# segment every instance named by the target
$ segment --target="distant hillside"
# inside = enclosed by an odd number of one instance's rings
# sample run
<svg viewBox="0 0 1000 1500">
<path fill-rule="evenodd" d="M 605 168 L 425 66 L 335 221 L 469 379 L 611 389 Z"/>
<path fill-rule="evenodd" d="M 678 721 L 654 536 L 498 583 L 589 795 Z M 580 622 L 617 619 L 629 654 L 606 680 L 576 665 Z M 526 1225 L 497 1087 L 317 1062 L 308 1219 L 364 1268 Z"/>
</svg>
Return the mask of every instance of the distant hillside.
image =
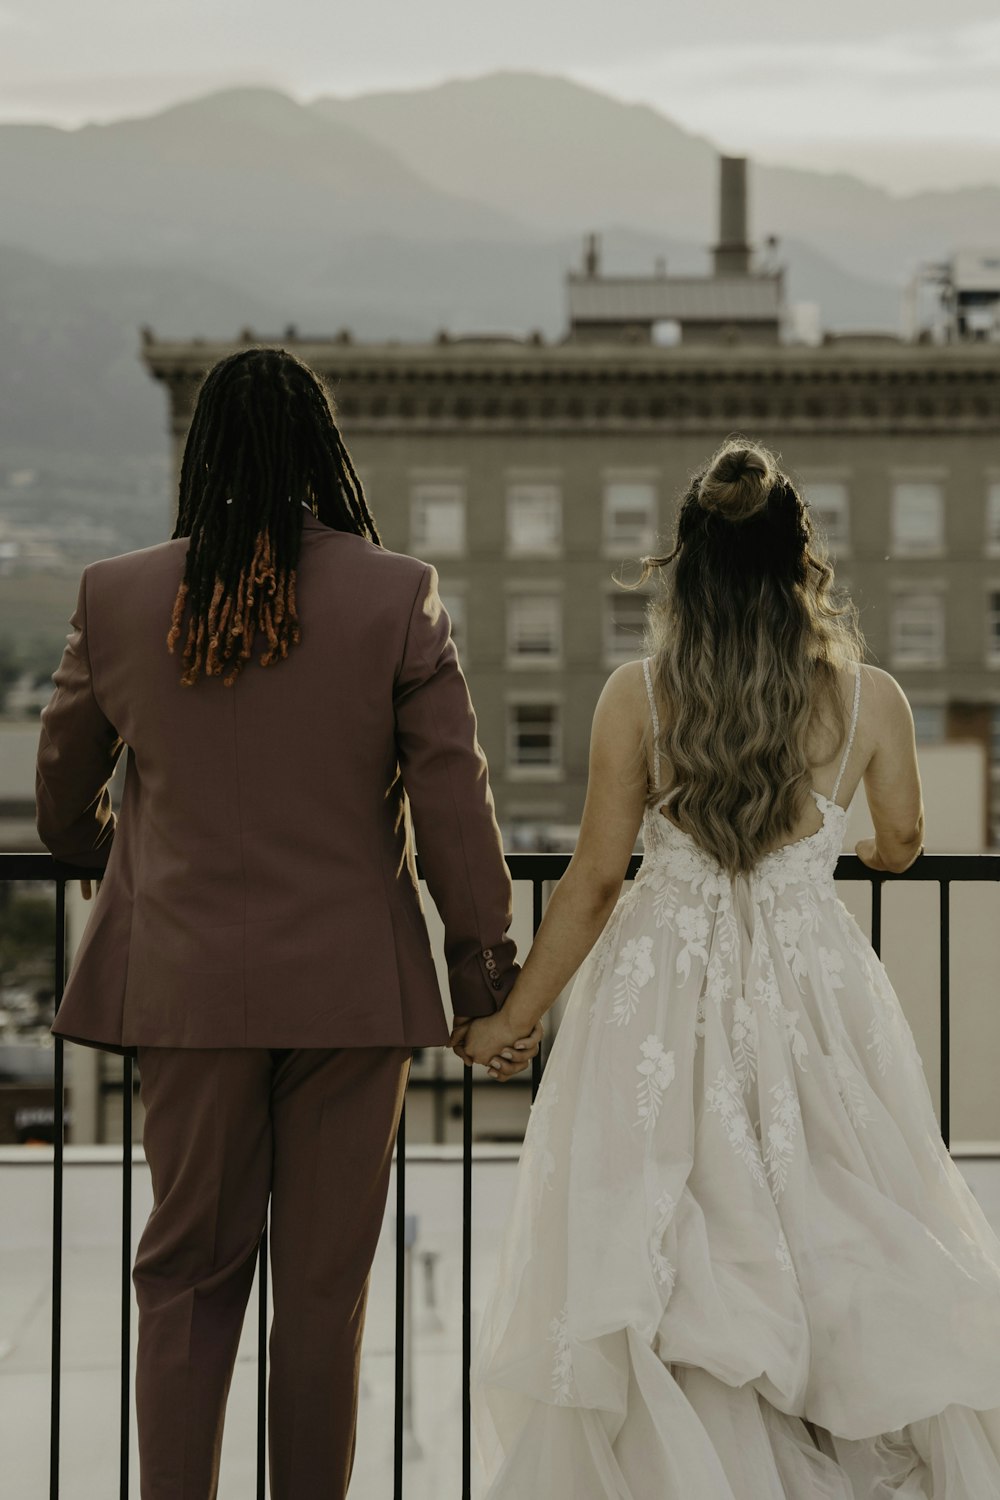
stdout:
<svg viewBox="0 0 1000 1500">
<path fill-rule="evenodd" d="M 241 88 L 194 100 L 150 117 L 69 131 L 42 126 L 0 125 L 0 200 L 4 203 L 3 240 L 66 261 L 100 263 L 119 261 L 190 267 L 219 274 L 236 265 L 261 285 L 313 279 L 322 273 L 331 244 L 371 232 L 395 233 L 412 240 L 520 236 L 523 228 L 504 215 L 434 188 L 383 146 L 348 125 L 325 119 L 275 90 Z"/>
<path fill-rule="evenodd" d="M 707 244 L 717 236 L 716 147 L 707 139 L 688 133 L 650 106 L 623 103 L 566 79 L 530 73 L 503 72 L 418 90 L 316 100 L 314 112 L 365 132 L 440 188 L 479 200 L 551 233 L 576 233 L 615 224 Z M 916 261 L 941 258 L 958 245 L 1000 243 L 1000 185 L 898 197 L 849 176 L 755 164 L 751 181 L 752 231 L 758 238 L 770 233 L 809 244 L 856 275 L 901 284 Z"/>
<path fill-rule="evenodd" d="M 164 450 L 168 425 L 166 394 L 148 376 L 139 361 L 140 326 L 149 321 L 162 333 L 184 336 L 194 333 L 235 335 L 246 322 L 281 330 L 280 315 L 260 299 L 191 271 L 149 269 L 123 264 L 94 267 L 63 266 L 35 254 L 0 245 L 0 441 L 8 448 L 142 454 Z"/>
<path fill-rule="evenodd" d="M 562 78 L 523 73 L 500 73 L 426 89 L 299 104 L 279 91 L 260 88 L 226 90 L 144 118 L 68 131 L 42 126 L 0 125 L 0 186 L 3 241 L 70 263 L 120 262 L 185 268 L 231 280 L 289 308 L 288 316 L 314 316 L 341 247 L 378 240 L 421 246 L 549 246 L 593 229 L 629 231 L 703 249 L 717 237 L 717 148 L 646 105 L 629 105 Z M 1000 186 L 897 198 L 848 176 L 755 165 L 751 170 L 751 231 L 757 240 L 773 231 L 787 247 L 797 242 L 868 282 L 900 285 L 919 259 L 943 257 L 955 246 L 1000 240 Z"/>
<path fill-rule="evenodd" d="M 549 234 L 581 234 L 589 229 L 623 226 L 702 244 L 716 238 L 716 148 L 708 140 L 689 134 L 649 106 L 627 104 L 563 78 L 529 73 L 500 72 L 468 80 L 454 80 L 431 88 L 316 100 L 311 107 L 319 116 L 359 130 L 421 171 L 428 181 L 466 197 L 476 197 Z"/>
</svg>

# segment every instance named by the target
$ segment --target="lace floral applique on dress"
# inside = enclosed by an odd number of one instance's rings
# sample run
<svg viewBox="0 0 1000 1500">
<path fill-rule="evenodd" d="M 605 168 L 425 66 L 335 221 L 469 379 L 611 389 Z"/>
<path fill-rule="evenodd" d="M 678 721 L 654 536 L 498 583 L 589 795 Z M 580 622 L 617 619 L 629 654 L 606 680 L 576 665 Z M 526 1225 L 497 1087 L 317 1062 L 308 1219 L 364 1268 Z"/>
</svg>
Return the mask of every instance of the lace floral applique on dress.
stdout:
<svg viewBox="0 0 1000 1500">
<path fill-rule="evenodd" d="M 571 1398 L 573 1381 L 572 1356 L 567 1328 L 568 1316 L 566 1305 L 549 1323 L 549 1338 L 554 1347 L 551 1382 L 555 1404 L 568 1404 Z"/>
<path fill-rule="evenodd" d="M 655 976 L 655 967 L 651 956 L 653 944 L 652 937 L 644 936 L 629 939 L 620 950 L 614 974 L 618 982 L 615 988 L 615 1003 L 609 1020 L 621 1025 L 626 1024 L 637 1011 L 640 990 Z"/>
<path fill-rule="evenodd" d="M 655 1035 L 650 1035 L 639 1045 L 642 1056 L 636 1070 L 643 1076 L 636 1086 L 638 1098 L 638 1117 L 635 1123 L 650 1132 L 655 1125 L 660 1109 L 664 1090 L 669 1086 L 675 1075 L 674 1053 L 665 1051 L 662 1041 Z"/>
</svg>

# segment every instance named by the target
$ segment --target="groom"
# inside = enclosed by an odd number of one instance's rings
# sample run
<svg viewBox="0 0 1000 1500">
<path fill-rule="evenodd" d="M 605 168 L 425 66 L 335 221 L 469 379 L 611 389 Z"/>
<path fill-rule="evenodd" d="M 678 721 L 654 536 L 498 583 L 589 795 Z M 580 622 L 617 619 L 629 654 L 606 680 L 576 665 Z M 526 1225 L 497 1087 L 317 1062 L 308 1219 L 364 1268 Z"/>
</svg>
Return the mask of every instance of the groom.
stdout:
<svg viewBox="0 0 1000 1500">
<path fill-rule="evenodd" d="M 210 1500 L 216 1493 L 226 1400 L 263 1225 L 269 1212 L 274 1313 L 270 1337 L 269 1456 L 272 1500 L 343 1500 L 353 1464 L 361 1342 L 372 1259 L 382 1223 L 395 1138 L 413 1050 L 450 1042 L 417 886 L 411 818 L 428 886 L 442 918 L 457 1038 L 469 1018 L 498 1011 L 516 978 L 510 885 L 473 712 L 431 566 L 382 548 L 322 389 L 309 370 L 283 351 L 248 349 L 208 373 L 189 434 L 176 539 L 88 566 L 42 728 L 37 765 L 38 834 L 60 861 L 106 870 L 52 1029 L 66 1039 L 138 1056 L 154 1206 L 138 1247 L 133 1276 L 139 1310 L 136 1392 L 142 1500 Z M 241 537 L 257 558 L 291 558 L 290 604 L 302 628 L 271 666 L 241 659 L 231 677 L 190 671 L 168 647 L 170 621 L 199 608 L 198 579 L 208 578 L 205 608 L 244 606 Z M 541 1028 L 493 1059 L 492 1076 L 509 1079 L 537 1053 Z M 113 815 L 107 784 L 121 756 L 127 763 L 120 817 Z M 265 429 L 270 448 L 241 447 Z M 280 485 L 261 463 L 280 463 Z"/>
</svg>

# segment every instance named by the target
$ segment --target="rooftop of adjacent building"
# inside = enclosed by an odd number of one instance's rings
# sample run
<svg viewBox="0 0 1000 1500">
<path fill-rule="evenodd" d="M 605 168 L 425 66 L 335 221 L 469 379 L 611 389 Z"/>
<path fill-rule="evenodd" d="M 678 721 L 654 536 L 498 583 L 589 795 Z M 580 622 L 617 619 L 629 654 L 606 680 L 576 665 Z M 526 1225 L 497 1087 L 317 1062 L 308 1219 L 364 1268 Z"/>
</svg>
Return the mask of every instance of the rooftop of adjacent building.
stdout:
<svg viewBox="0 0 1000 1500">
<path fill-rule="evenodd" d="M 1000 361 L 1000 343 L 975 342 L 947 345 L 909 340 L 879 329 L 824 334 L 820 345 L 778 345 L 739 343 L 728 346 L 697 344 L 664 345 L 610 340 L 597 351 L 590 342 L 546 342 L 540 335 L 458 334 L 443 331 L 432 341 L 360 340 L 345 331 L 335 335 L 302 334 L 293 326 L 275 334 L 246 328 L 235 338 L 159 338 L 151 328 L 144 331 L 143 355 L 154 376 L 195 373 L 241 344 L 281 344 L 294 349 L 302 359 L 350 364 L 358 369 L 395 362 L 420 365 L 429 370 L 465 365 L 494 369 L 502 374 L 506 367 L 549 368 L 568 371 L 593 369 L 597 357 L 602 368 L 689 368 L 703 366 L 751 371 L 756 368 L 831 368 L 840 363 L 870 365 L 874 359 L 902 369 L 995 368 Z"/>
</svg>

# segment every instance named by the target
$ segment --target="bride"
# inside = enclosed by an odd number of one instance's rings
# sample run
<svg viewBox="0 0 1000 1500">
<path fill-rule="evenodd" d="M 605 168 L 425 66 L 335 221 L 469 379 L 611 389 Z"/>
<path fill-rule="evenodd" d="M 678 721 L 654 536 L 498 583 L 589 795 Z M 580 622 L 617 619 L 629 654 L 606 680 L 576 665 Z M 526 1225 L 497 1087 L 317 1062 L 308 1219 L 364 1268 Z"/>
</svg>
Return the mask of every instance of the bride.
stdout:
<svg viewBox="0 0 1000 1500">
<path fill-rule="evenodd" d="M 463 1060 L 497 1069 L 580 969 L 531 1110 L 497 1273 L 480 1325 L 472 1372 L 473 1414 L 490 1500 L 986 1500 L 1000 1496 L 1000 1246 L 943 1145 L 913 1037 L 880 961 L 836 894 L 833 877 L 850 800 L 863 779 L 876 833 L 857 852 L 872 870 L 903 871 L 922 851 L 923 815 L 910 708 L 894 679 L 865 665 L 853 608 L 838 597 L 800 495 L 766 448 L 731 440 L 689 486 L 670 556 L 646 561 L 667 580 L 653 617 L 653 657 L 613 673 L 595 710 L 588 792 L 577 848 L 510 998 L 497 1016 L 457 1025 L 451 1041 Z M 641 825 L 645 852 L 639 875 L 623 895 L 620 886 Z"/>
</svg>

